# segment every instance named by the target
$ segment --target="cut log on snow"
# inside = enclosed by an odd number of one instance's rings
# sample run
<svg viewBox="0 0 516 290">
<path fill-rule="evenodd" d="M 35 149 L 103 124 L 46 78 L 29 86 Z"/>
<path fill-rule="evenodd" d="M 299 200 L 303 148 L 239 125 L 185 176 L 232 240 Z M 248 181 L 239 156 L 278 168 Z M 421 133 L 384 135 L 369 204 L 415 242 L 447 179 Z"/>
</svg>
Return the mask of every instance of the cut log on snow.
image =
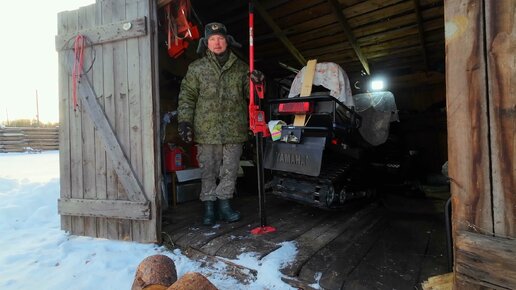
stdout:
<svg viewBox="0 0 516 290">
<path fill-rule="evenodd" d="M 194 272 L 188 272 L 166 290 L 217 290 L 217 288 L 205 277 L 202 274 Z"/>
<path fill-rule="evenodd" d="M 162 285 L 151 285 L 146 287 L 142 290 L 167 290 L 167 287 Z"/>
<path fill-rule="evenodd" d="M 165 289 L 177 281 L 177 274 L 175 264 L 172 259 L 164 255 L 154 255 L 146 258 L 140 263 L 137 269 L 131 290 L 156 290 Z M 158 286 L 164 286 L 161 288 Z"/>
</svg>

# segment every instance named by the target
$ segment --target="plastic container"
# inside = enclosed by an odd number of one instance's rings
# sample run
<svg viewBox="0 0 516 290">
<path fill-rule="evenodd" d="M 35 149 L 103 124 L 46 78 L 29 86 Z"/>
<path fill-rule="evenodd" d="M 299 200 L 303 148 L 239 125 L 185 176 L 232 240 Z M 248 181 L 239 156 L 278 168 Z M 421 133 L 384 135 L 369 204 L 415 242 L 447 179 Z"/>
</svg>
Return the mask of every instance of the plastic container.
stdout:
<svg viewBox="0 0 516 290">
<path fill-rule="evenodd" d="M 169 172 L 173 172 L 185 169 L 184 160 L 184 152 L 182 148 L 173 144 L 165 144 L 165 166 L 167 171 Z"/>
</svg>

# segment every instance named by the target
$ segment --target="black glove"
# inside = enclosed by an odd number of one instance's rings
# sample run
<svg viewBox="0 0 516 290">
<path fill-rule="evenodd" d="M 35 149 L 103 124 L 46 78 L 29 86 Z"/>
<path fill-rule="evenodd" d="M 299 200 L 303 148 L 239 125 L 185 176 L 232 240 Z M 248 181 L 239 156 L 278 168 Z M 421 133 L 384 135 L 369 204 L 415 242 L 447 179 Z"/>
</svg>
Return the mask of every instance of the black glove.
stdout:
<svg viewBox="0 0 516 290">
<path fill-rule="evenodd" d="M 193 127 L 191 123 L 189 122 L 180 122 L 178 125 L 178 132 L 183 142 L 189 144 L 193 142 Z"/>
<path fill-rule="evenodd" d="M 261 71 L 257 70 L 253 70 L 251 74 L 250 72 L 250 77 L 253 83 L 258 84 L 264 83 L 263 82 L 265 77 L 264 75 Z"/>
</svg>

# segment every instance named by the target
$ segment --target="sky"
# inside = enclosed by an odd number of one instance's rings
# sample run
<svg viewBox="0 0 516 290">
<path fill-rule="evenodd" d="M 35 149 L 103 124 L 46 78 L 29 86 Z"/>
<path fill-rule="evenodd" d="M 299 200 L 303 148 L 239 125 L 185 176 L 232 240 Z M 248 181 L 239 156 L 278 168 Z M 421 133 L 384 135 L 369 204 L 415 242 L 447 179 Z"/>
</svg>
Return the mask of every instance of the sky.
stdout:
<svg viewBox="0 0 516 290">
<path fill-rule="evenodd" d="M 251 252 L 241 255 L 231 262 L 257 271 L 256 280 L 247 285 L 240 283 L 226 273 L 225 264 L 220 263 L 210 266 L 202 266 L 200 261 L 191 260 L 178 249 L 169 250 L 159 245 L 72 236 L 60 230 L 60 218 L 57 212 L 57 200 L 59 196 L 59 151 L 48 151 L 41 153 L 0 153 L 0 164 L 10 166 L 0 166 L 0 289 L 5 290 L 32 289 L 55 289 L 96 290 L 131 289 L 137 265 L 146 257 L 157 254 L 163 254 L 171 258 L 176 266 L 178 278 L 188 272 L 199 272 L 206 276 L 218 289 L 247 289 L 251 290 L 274 289 L 294 289 L 282 281 L 279 269 L 292 261 L 297 253 L 295 242 L 287 242 L 280 244 L 280 248 L 259 260 Z M 316 283 L 311 287 L 320 288 Z"/>
<path fill-rule="evenodd" d="M 2 7 L 0 14 L 0 31 L 3 39 L 0 48 L 0 75 L 1 79 L 0 88 L 0 123 L 16 119 L 35 119 L 37 114 L 36 103 L 36 90 L 38 95 L 40 122 L 57 122 L 59 118 L 58 105 L 58 60 L 55 45 L 55 37 L 57 33 L 57 12 L 71 10 L 94 3 L 96 0 L 54 0 L 50 1 L 30 0 L 27 1 L 10 1 Z"/>
</svg>

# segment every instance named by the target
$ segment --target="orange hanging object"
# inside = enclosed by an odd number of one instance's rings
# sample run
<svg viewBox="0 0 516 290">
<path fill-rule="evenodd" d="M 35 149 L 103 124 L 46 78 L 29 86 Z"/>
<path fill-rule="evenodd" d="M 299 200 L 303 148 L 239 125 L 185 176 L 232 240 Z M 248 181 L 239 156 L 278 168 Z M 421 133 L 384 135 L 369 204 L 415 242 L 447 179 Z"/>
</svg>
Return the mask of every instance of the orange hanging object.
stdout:
<svg viewBox="0 0 516 290">
<path fill-rule="evenodd" d="M 78 90 L 77 86 L 80 78 L 83 72 L 84 54 L 84 46 L 85 48 L 84 35 L 78 34 L 75 39 L 74 48 L 74 59 L 72 75 L 72 88 L 73 108 L 75 112 L 78 106 L 77 95 L 77 90 Z"/>
<path fill-rule="evenodd" d="M 166 10 L 168 25 L 168 52 L 171 57 L 176 58 L 180 56 L 189 46 L 189 42 L 200 38 L 200 34 L 197 26 L 188 21 L 187 16 L 190 10 L 190 4 L 188 0 L 179 0 L 176 4 L 177 8 L 175 13 L 171 13 L 173 2 L 166 6 Z"/>
</svg>

